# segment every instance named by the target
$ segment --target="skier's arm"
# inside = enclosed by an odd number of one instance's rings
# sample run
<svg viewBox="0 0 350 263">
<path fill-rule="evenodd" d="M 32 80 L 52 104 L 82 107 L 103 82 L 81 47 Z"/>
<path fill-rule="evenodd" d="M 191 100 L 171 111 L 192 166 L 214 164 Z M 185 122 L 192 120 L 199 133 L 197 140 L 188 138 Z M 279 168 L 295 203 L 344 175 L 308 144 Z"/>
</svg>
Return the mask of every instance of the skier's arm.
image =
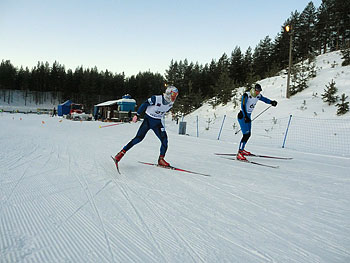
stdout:
<svg viewBox="0 0 350 263">
<path fill-rule="evenodd" d="M 247 116 L 246 105 L 248 98 L 248 96 L 245 92 L 242 97 L 241 104 L 241 109 L 243 113 L 243 117 L 246 117 Z"/>
<path fill-rule="evenodd" d="M 261 95 L 260 96 L 259 100 L 260 100 L 268 104 L 270 104 L 275 107 L 277 105 L 277 101 L 271 100 Z"/>
<path fill-rule="evenodd" d="M 156 97 L 154 96 L 152 96 L 141 105 L 138 110 L 137 113 L 138 116 L 144 112 L 145 112 L 146 108 L 151 105 L 154 105 L 156 101 Z"/>
<path fill-rule="evenodd" d="M 246 107 L 248 99 L 248 95 L 245 93 L 242 97 L 241 106 L 241 110 L 242 108 L 241 112 L 243 113 L 243 116 L 245 123 L 250 123 L 251 121 L 250 116 L 249 118 L 246 108 L 248 107 Z"/>
<path fill-rule="evenodd" d="M 271 100 L 267 98 L 260 94 L 260 96 L 259 100 L 260 100 L 268 104 L 271 104 Z"/>
</svg>

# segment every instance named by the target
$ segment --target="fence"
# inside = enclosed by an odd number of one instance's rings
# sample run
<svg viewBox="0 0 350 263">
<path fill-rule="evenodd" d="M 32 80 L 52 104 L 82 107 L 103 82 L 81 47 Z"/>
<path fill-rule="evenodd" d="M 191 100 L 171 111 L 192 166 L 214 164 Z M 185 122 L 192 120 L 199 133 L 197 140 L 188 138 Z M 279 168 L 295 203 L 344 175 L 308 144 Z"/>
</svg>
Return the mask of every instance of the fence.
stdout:
<svg viewBox="0 0 350 263">
<path fill-rule="evenodd" d="M 285 148 L 306 152 L 345 156 L 350 158 L 350 119 L 328 119 L 306 118 L 294 116 L 287 116 L 282 118 L 266 120 L 258 119 L 252 122 L 252 135 L 248 143 L 272 147 Z M 190 136 L 205 138 L 209 139 L 233 142 L 239 143 L 242 136 L 241 132 L 235 134 L 240 128 L 236 118 L 225 116 L 214 116 L 210 119 L 206 119 L 197 117 L 185 117 L 184 121 L 187 121 L 186 134 Z M 167 129 L 177 133 L 178 129 L 175 123 L 170 121 L 166 123 Z M 287 132 L 288 122 L 290 124 Z"/>
</svg>

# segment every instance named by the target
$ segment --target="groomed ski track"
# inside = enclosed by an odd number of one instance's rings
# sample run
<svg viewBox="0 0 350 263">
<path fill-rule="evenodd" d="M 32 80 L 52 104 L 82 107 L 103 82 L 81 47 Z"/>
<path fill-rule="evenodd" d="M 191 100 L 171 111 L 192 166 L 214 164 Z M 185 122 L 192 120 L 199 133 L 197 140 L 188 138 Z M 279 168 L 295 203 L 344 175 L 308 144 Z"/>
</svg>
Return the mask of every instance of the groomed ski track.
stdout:
<svg viewBox="0 0 350 263">
<path fill-rule="evenodd" d="M 172 165 L 210 174 L 211 178 L 140 165 L 137 160 L 156 162 L 159 152 L 159 141 L 150 130 L 144 141 L 128 152 L 120 163 L 121 174 L 117 173 L 110 155 L 118 152 L 135 134 L 140 124 L 126 124 L 104 129 L 98 129 L 100 122 L 75 122 L 46 116 L 2 113 L 0 120 L 0 262 L 328 262 L 350 262 L 350 181 L 349 176 L 350 160 L 346 158 L 297 152 L 286 149 L 268 148 L 251 145 L 250 150 L 263 154 L 290 156 L 294 160 L 263 160 L 268 164 L 279 165 L 279 169 L 271 169 L 227 160 L 213 156 L 213 152 L 229 152 L 236 149 L 237 141 L 232 143 L 182 136 L 169 132 L 169 148 L 166 158 Z"/>
</svg>

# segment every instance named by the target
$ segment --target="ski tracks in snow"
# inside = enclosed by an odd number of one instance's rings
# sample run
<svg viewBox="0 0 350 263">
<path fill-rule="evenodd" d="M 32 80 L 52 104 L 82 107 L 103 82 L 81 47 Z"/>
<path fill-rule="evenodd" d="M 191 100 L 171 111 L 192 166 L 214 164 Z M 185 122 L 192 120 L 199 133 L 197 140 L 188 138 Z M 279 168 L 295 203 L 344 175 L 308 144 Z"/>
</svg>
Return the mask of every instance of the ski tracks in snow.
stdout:
<svg viewBox="0 0 350 263">
<path fill-rule="evenodd" d="M 164 169 L 145 168 L 125 159 L 121 175 L 117 174 L 113 163 L 106 154 L 112 147 L 107 144 L 116 137 L 114 133 L 108 134 L 106 129 L 95 143 L 84 139 L 85 123 L 67 122 L 69 126 L 74 126 L 74 134 L 56 133 L 47 136 L 47 131 L 35 136 L 12 136 L 12 132 L 5 135 L 13 141 L 5 144 L 8 148 L 0 153 L 0 262 L 204 262 L 284 262 L 286 258 L 294 262 L 338 262 L 350 257 L 347 247 L 349 240 L 346 225 L 349 212 L 347 205 L 349 200 L 347 170 L 348 166 L 345 161 L 332 160 L 318 164 L 319 158 L 306 157 L 302 168 L 295 172 L 295 163 L 291 162 L 278 171 L 245 166 L 218 164 L 216 173 L 210 178 L 191 176 Z M 333 175 L 332 168 L 346 175 Z M 143 148 L 151 148 L 145 141 Z M 95 136 L 95 130 L 89 134 Z"/>
<path fill-rule="evenodd" d="M 298 257 L 303 261 L 313 260 L 318 261 L 323 257 L 318 254 L 308 249 L 308 244 L 303 244 L 297 239 L 293 238 L 294 232 L 300 235 L 305 235 L 305 239 L 312 243 L 315 242 L 317 246 L 326 248 L 340 258 L 349 257 L 350 255 L 345 246 L 332 242 L 327 233 L 336 233 L 340 231 L 329 223 L 322 226 L 323 222 L 318 222 L 311 218 L 305 217 L 301 220 L 302 215 L 294 214 L 295 221 L 288 218 L 285 213 L 295 213 L 289 209 L 297 211 L 299 206 L 309 200 L 303 196 L 298 196 L 299 200 L 294 196 L 288 199 L 288 194 L 294 194 L 286 192 L 279 195 L 266 190 L 266 186 L 260 192 L 259 187 L 242 184 L 240 179 L 231 184 L 220 179 L 213 184 L 209 180 L 205 182 L 209 186 L 227 195 L 231 195 L 236 199 L 240 200 L 244 203 L 240 207 L 254 206 L 257 214 L 264 214 L 264 217 L 272 217 L 276 221 L 285 222 L 285 228 L 282 223 L 278 227 L 273 225 L 269 226 L 265 224 L 263 220 L 258 224 L 254 221 L 249 220 L 249 217 L 245 217 L 238 211 L 231 210 L 238 217 L 242 227 L 245 223 L 247 227 L 255 229 L 257 233 L 262 233 L 265 237 L 269 236 L 276 240 L 280 240 L 280 244 L 284 244 L 293 249 Z M 287 179 L 283 174 L 277 173 L 269 173 L 264 180 L 272 176 L 273 181 L 288 181 L 283 184 L 292 186 L 297 183 L 302 185 L 306 188 L 309 187 L 308 181 L 303 182 L 300 178 L 288 177 Z M 276 255 L 257 252 L 255 245 L 251 249 L 244 247 L 241 243 L 237 245 L 261 257 L 261 260 L 273 261 Z M 320 177 L 330 178 L 330 176 L 326 176 L 327 172 L 320 171 Z M 302 171 L 306 178 L 313 173 Z M 335 179 L 333 176 L 332 181 L 340 180 L 343 183 L 342 179 Z M 272 206 L 269 206 L 269 202 L 276 203 Z M 319 198 L 317 192 L 313 191 L 317 195 L 313 198 Z M 261 177 L 260 172 L 257 172 L 257 176 Z M 279 203 L 286 207 L 281 208 Z M 308 193 L 307 188 L 303 192 Z M 318 229 L 324 229 L 323 233 Z M 239 175 L 239 177 L 244 177 L 244 175 Z M 272 186 L 271 190 L 276 190 Z M 288 232 L 292 232 L 293 234 L 288 234 Z M 242 191 L 245 187 L 246 191 Z M 321 215 L 313 215 L 322 217 Z M 323 166 L 328 166 L 324 163 Z M 318 225 L 316 228 L 315 223 Z"/>
<path fill-rule="evenodd" d="M 131 218 L 131 215 L 128 216 L 127 220 L 129 224 L 131 224 L 138 229 L 140 233 L 144 236 L 145 240 L 143 239 L 138 241 L 140 245 L 141 250 L 144 245 L 140 244 L 146 240 L 148 244 L 144 248 L 145 253 L 148 253 L 146 247 L 150 245 L 153 246 L 153 253 L 157 250 L 157 258 L 161 261 L 166 262 L 166 259 L 164 258 L 164 254 L 159 243 L 157 241 L 145 220 L 143 215 L 141 211 L 139 210 L 129 194 L 129 192 L 133 192 L 135 194 L 128 185 L 126 181 L 126 177 L 122 175 L 116 173 L 115 168 L 112 170 L 107 169 L 103 164 L 99 166 L 110 176 L 124 198 L 132 209 L 137 218 L 137 221 L 141 222 L 141 227 L 136 224 L 134 218 Z M 119 207 L 120 211 L 125 217 L 128 214 L 123 208 Z M 132 233 L 129 237 L 131 239 L 135 239 L 137 236 Z M 124 180 L 121 179 L 117 180 L 118 175 L 120 178 L 124 178 Z M 120 231 L 124 232 L 126 230 L 121 228 Z M 130 235 L 130 233 L 126 233 L 126 235 Z"/>
<path fill-rule="evenodd" d="M 79 258 L 80 261 L 85 262 L 84 258 L 97 259 L 107 262 L 115 262 L 112 250 L 104 223 L 94 199 L 98 195 L 112 182 L 108 180 L 93 196 L 86 178 L 90 174 L 85 172 L 74 159 L 72 149 L 66 145 L 66 154 L 59 155 L 59 150 L 63 147 L 56 145 L 36 144 L 35 139 L 26 143 L 15 141 L 14 147 L 8 150 L 8 156 L 0 161 L 0 169 L 4 172 L 0 179 L 2 190 L 0 196 L 0 230 L 1 234 L 0 243 L 0 261 L 4 260 L 12 262 L 22 261 L 47 262 L 71 260 Z M 77 200 L 72 199 L 64 193 L 69 193 L 77 186 L 68 183 L 67 187 L 63 188 L 56 181 L 71 180 L 75 178 L 86 197 L 86 202 L 76 208 Z M 91 220 L 82 209 L 89 203 L 92 210 L 95 214 L 97 219 Z M 69 163 L 68 172 L 63 164 L 67 161 L 67 155 Z M 104 249 L 100 246 L 105 243 L 107 253 L 103 253 Z M 103 233 L 103 240 L 101 240 L 99 232 Z M 84 248 L 87 253 L 80 255 Z M 24 145 L 24 151 L 18 145 Z M 98 226 L 94 226 L 94 221 L 98 222 Z"/>
<path fill-rule="evenodd" d="M 91 193 L 89 189 L 89 187 L 85 177 L 84 174 L 81 174 L 82 180 L 80 177 L 74 170 L 75 169 L 71 169 L 72 159 L 71 155 L 69 155 L 69 169 L 70 174 L 74 174 L 74 175 L 78 181 L 81 186 L 81 187 L 85 193 L 89 203 L 96 214 L 97 217 L 102 231 L 105 239 L 106 245 L 108 249 L 110 256 L 110 258 L 111 262 L 115 262 L 114 261 L 113 251 L 112 251 L 108 236 L 106 232 L 104 224 L 98 209 L 94 201 L 94 197 Z M 78 168 L 79 164 L 73 159 L 74 164 L 74 168 Z M 79 173 L 82 169 L 78 169 Z"/>
<path fill-rule="evenodd" d="M 144 243 L 147 239 L 147 246 L 152 246 L 154 247 L 153 251 L 159 251 L 153 260 L 164 262 L 169 262 L 174 258 L 169 254 L 169 246 L 172 247 L 170 251 L 182 251 L 187 259 L 190 259 L 194 262 L 205 262 L 205 259 L 201 255 L 180 232 L 174 224 L 170 220 L 165 217 L 168 208 L 164 209 L 159 202 L 153 200 L 147 192 L 155 193 L 158 195 L 174 196 L 174 198 L 182 198 L 170 193 L 148 187 L 134 181 L 129 181 L 127 177 L 123 173 L 120 175 L 115 172 L 113 168 L 112 172 L 103 166 L 101 166 L 107 174 L 109 174 L 122 195 L 132 209 L 140 225 L 133 223 L 134 227 L 136 226 L 146 239 L 143 240 Z M 132 218 L 128 218 L 129 222 L 137 222 Z M 167 250 L 163 250 L 164 246 L 168 248 Z M 127 212 L 123 212 L 126 216 Z M 130 185 L 132 182 L 132 188 Z M 173 218 L 176 222 L 176 218 Z"/>
</svg>

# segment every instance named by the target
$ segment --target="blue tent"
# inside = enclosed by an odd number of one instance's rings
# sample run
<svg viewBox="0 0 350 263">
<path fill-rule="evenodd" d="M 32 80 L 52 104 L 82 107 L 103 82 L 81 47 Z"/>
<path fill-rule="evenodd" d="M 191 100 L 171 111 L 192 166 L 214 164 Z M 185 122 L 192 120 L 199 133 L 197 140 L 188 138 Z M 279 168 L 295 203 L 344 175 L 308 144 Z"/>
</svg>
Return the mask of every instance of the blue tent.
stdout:
<svg viewBox="0 0 350 263">
<path fill-rule="evenodd" d="M 57 109 L 58 116 L 61 116 L 69 114 L 72 102 L 73 101 L 68 100 L 67 101 L 63 103 L 58 105 L 58 111 Z"/>
</svg>

